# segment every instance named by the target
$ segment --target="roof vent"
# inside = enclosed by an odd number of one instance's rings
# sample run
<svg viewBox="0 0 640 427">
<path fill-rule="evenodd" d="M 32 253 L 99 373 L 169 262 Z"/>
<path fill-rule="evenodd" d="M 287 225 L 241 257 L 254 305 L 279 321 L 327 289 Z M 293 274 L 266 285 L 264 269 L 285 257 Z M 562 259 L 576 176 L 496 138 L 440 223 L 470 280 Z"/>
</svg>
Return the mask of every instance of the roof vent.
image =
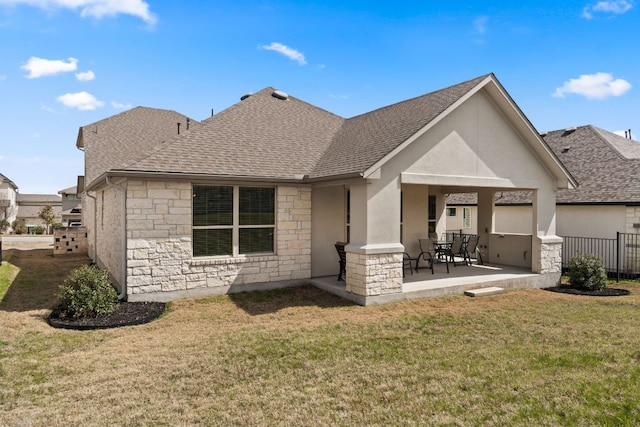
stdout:
<svg viewBox="0 0 640 427">
<path fill-rule="evenodd" d="M 549 133 L 546 131 L 541 131 L 539 135 L 543 137 L 547 135 Z"/>
<path fill-rule="evenodd" d="M 286 93 L 282 91 L 276 90 L 273 91 L 272 96 L 278 99 L 285 100 L 287 100 L 289 97 L 290 96 Z"/>
<path fill-rule="evenodd" d="M 569 134 L 577 130 L 577 127 L 569 127 L 564 130 L 564 135 Z"/>
<path fill-rule="evenodd" d="M 242 96 L 241 96 L 240 100 L 242 101 L 253 95 L 253 93 L 248 93 L 246 94 Z"/>
<path fill-rule="evenodd" d="M 565 153 L 569 152 L 571 148 L 570 146 L 567 146 L 563 148 L 561 152 L 564 153 Z"/>
</svg>

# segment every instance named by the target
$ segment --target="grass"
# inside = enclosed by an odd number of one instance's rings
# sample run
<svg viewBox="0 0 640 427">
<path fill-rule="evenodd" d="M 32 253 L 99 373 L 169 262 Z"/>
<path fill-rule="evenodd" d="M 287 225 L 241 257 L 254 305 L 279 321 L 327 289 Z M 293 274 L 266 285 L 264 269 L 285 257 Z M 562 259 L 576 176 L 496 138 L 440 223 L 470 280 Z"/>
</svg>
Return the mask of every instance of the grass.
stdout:
<svg viewBox="0 0 640 427">
<path fill-rule="evenodd" d="M 450 297 L 369 307 L 355 306 L 311 287 L 174 302 L 166 315 L 150 324 L 102 331 L 69 331 L 49 328 L 44 319 L 48 312 L 43 303 L 11 310 L 0 304 L 0 425 L 58 426 L 69 425 L 483 425 L 517 426 L 532 425 L 631 426 L 640 424 L 640 338 L 637 332 L 640 315 L 640 284 L 628 283 L 615 285 L 632 290 L 631 296 L 607 298 L 582 297 L 535 290 L 521 290 L 482 298 Z M 31 266 L 22 258 L 20 272 L 10 286 L 30 290 L 20 282 Z M 37 300 L 44 302 L 46 291 Z"/>
</svg>

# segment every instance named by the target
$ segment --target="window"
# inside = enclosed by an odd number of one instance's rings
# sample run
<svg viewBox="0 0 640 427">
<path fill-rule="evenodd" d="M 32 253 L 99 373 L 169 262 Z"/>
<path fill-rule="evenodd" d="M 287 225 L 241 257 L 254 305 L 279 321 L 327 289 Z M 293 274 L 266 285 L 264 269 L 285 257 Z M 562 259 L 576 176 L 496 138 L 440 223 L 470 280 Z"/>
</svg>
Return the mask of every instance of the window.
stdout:
<svg viewBox="0 0 640 427">
<path fill-rule="evenodd" d="M 447 216 L 452 217 L 456 217 L 457 215 L 457 208 L 453 207 L 454 208 L 448 207 L 447 210 Z"/>
<path fill-rule="evenodd" d="M 463 208 L 463 228 L 466 229 L 470 229 L 471 227 L 471 208 L 467 207 Z"/>
<path fill-rule="evenodd" d="M 192 215 L 193 235 L 193 256 L 234 256 L 243 254 L 274 253 L 275 207 L 275 189 L 262 187 L 216 186 L 193 185 L 193 211 Z"/>
<path fill-rule="evenodd" d="M 428 195 L 428 231 L 430 233 L 436 232 L 436 197 L 433 195 Z"/>
</svg>

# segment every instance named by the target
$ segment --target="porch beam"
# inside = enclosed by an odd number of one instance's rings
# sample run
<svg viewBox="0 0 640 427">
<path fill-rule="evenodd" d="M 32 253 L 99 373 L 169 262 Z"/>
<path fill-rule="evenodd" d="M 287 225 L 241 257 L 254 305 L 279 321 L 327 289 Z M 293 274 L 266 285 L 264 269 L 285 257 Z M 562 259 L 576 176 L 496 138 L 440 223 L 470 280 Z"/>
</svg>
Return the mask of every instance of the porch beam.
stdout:
<svg viewBox="0 0 640 427">
<path fill-rule="evenodd" d="M 465 187 L 498 188 L 508 188 L 525 190 L 528 189 L 534 189 L 539 187 L 539 182 L 534 180 L 518 179 L 508 179 L 492 177 L 481 177 L 454 175 L 423 174 L 417 173 L 401 172 L 401 184 L 433 185 Z"/>
</svg>

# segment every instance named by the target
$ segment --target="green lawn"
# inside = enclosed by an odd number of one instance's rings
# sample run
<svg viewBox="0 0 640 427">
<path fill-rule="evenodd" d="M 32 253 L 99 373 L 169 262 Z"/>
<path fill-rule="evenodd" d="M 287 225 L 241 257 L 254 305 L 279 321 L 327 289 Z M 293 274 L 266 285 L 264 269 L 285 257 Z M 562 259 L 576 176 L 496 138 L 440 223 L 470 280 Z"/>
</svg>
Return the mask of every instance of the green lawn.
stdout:
<svg viewBox="0 0 640 427">
<path fill-rule="evenodd" d="M 0 425 L 60 426 L 73 425 L 310 425 L 358 425 L 633 426 L 640 425 L 640 284 L 619 284 L 633 293 L 625 297 L 581 297 L 536 290 L 520 290 L 483 298 L 451 297 L 368 307 L 356 306 L 311 287 L 174 302 L 168 314 L 150 324 L 111 330 L 83 332 L 51 329 L 45 322 L 44 294 L 33 307 L 0 304 Z M 11 287 L 18 286 L 31 265 L 22 258 L 19 273 Z"/>
</svg>

